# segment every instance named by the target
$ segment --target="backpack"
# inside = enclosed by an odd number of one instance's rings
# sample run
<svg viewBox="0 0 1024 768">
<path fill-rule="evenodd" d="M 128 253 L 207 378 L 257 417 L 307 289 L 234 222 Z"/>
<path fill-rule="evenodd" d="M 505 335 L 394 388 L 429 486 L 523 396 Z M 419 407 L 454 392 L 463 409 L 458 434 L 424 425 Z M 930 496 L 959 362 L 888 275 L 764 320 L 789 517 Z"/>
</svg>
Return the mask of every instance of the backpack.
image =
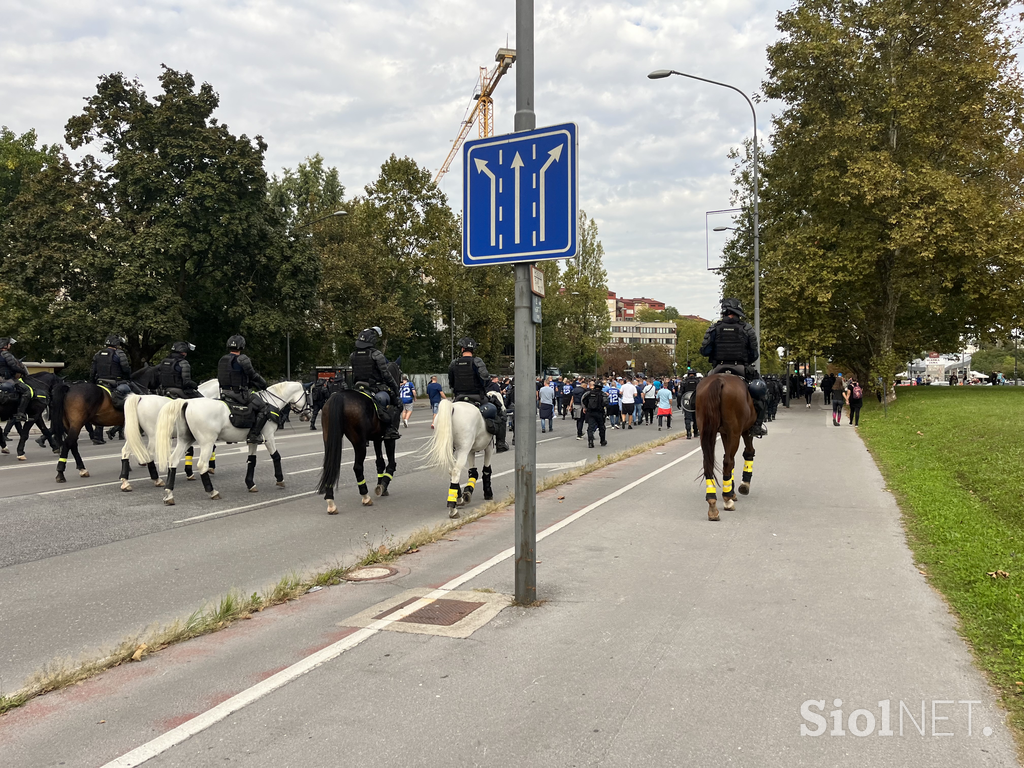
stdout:
<svg viewBox="0 0 1024 768">
<path fill-rule="evenodd" d="M 863 389 L 858 385 L 854 385 L 851 391 L 851 395 L 853 399 L 862 399 L 863 395 Z"/>
</svg>

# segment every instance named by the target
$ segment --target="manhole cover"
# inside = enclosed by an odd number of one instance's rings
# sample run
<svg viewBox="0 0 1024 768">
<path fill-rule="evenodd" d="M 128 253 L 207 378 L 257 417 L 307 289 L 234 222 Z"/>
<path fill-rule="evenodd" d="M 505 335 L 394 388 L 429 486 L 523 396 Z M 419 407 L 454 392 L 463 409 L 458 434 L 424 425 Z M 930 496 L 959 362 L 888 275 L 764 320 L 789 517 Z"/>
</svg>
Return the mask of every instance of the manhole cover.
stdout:
<svg viewBox="0 0 1024 768">
<path fill-rule="evenodd" d="M 441 626 L 453 626 L 485 603 L 447 599 L 437 599 L 430 604 L 399 620 L 403 622 Z M 421 598 L 411 598 L 373 617 L 377 621 L 415 602 Z"/>
<path fill-rule="evenodd" d="M 388 566 L 370 566 L 359 568 L 351 571 L 343 577 L 345 580 L 358 582 L 385 579 L 398 573 L 398 569 Z"/>
</svg>

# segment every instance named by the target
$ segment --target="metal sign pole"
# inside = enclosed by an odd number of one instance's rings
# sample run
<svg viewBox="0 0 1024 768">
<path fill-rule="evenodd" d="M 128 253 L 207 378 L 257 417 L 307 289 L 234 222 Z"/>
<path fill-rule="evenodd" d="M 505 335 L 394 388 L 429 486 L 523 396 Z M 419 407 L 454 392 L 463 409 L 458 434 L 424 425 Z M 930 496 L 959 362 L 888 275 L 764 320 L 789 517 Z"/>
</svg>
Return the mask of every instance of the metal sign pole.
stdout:
<svg viewBox="0 0 1024 768">
<path fill-rule="evenodd" d="M 536 445 L 535 328 L 532 315 L 533 298 L 529 263 L 517 263 L 515 267 L 515 446 L 515 601 L 521 605 L 536 602 Z M 534 0 L 516 0 L 516 110 L 514 126 L 516 132 L 534 130 L 537 126 L 534 105 Z"/>
</svg>

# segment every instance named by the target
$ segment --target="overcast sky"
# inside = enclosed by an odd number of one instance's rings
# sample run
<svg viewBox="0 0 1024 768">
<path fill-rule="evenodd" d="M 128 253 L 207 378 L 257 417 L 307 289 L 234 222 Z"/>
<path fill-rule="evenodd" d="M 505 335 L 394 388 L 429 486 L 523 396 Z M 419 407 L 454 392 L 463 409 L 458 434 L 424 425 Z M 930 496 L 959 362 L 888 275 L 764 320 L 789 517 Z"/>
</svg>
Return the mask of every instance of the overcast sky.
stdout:
<svg viewBox="0 0 1024 768">
<path fill-rule="evenodd" d="M 515 47 L 515 0 L 374 0 L 370 1 L 282 0 L 0 0 L 0 122 L 18 133 L 34 128 L 44 143 L 62 142 L 64 122 L 79 111 L 101 75 L 119 71 L 143 81 L 151 97 L 157 93 L 160 64 L 191 72 L 199 82 L 209 82 L 221 96 L 218 118 L 237 134 L 262 135 L 268 144 L 267 171 L 278 173 L 317 152 L 338 169 L 349 196 L 362 192 L 391 153 L 406 155 L 435 172 L 443 162 L 474 92 L 480 65 L 491 67 L 498 47 Z M 544 2 L 536 0 L 536 109 L 538 126 L 576 121 L 580 129 L 580 207 L 598 223 L 610 288 L 621 296 L 650 296 L 690 314 L 715 317 L 719 296 L 719 278 L 706 270 L 706 211 L 730 208 L 730 150 L 752 134 L 753 123 L 747 103 L 733 91 L 677 77 L 650 82 L 645 75 L 653 69 L 670 68 L 733 84 L 751 96 L 759 91 L 766 67 L 765 47 L 776 38 L 775 15 L 793 3 L 780 0 L 726 0 L 675 2 Z M 495 91 L 495 133 L 513 130 L 515 65 Z M 457 212 L 461 207 L 461 157 L 441 183 Z M 773 103 L 757 104 L 760 135 L 769 134 Z M 711 233 L 712 260 L 724 239 Z"/>
</svg>

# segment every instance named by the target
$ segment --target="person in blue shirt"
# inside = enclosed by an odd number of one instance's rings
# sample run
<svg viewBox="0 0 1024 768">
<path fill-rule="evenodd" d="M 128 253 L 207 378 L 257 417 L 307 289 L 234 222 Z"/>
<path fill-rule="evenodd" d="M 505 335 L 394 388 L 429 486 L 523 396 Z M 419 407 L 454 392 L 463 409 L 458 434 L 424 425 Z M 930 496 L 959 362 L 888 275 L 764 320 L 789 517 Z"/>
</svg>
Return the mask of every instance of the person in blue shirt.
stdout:
<svg viewBox="0 0 1024 768">
<path fill-rule="evenodd" d="M 409 380 L 408 376 L 403 374 L 401 383 L 399 389 L 399 397 L 403 405 L 401 421 L 404 426 L 408 428 L 416 393 L 415 385 Z"/>
<path fill-rule="evenodd" d="M 606 408 L 612 428 L 619 429 L 620 412 L 619 397 L 619 391 L 614 380 L 609 379 L 608 384 L 603 388 L 606 395 L 607 408 Z"/>
<path fill-rule="evenodd" d="M 560 414 L 563 421 L 570 409 L 570 404 L 574 387 L 568 377 L 563 377 L 560 386 L 560 397 L 559 402 Z"/>
<path fill-rule="evenodd" d="M 438 383 L 436 374 L 431 379 L 426 388 L 426 393 L 428 397 L 433 416 L 431 425 L 431 429 L 435 429 L 435 423 L 439 405 L 441 399 L 446 397 L 442 386 Z"/>
<path fill-rule="evenodd" d="M 662 387 L 657 390 L 656 400 L 657 398 L 658 430 L 661 431 L 663 418 L 667 418 L 667 429 L 671 429 L 672 409 L 672 392 L 670 388 L 666 387 Z"/>
</svg>

